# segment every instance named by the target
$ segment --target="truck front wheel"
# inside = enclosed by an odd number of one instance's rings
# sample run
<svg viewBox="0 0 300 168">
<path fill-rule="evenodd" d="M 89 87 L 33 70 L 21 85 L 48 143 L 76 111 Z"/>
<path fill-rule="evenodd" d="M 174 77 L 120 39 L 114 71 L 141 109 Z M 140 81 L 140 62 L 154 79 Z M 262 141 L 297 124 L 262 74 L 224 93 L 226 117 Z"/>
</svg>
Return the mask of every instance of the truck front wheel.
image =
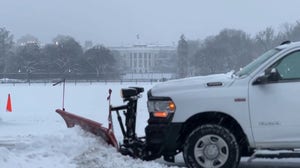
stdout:
<svg viewBox="0 0 300 168">
<path fill-rule="evenodd" d="M 183 154 L 185 162 L 188 167 L 199 168 L 235 168 L 238 166 L 240 158 L 239 146 L 235 137 L 229 130 L 221 126 L 213 124 L 203 125 L 198 127 L 188 136 L 184 145 Z"/>
</svg>

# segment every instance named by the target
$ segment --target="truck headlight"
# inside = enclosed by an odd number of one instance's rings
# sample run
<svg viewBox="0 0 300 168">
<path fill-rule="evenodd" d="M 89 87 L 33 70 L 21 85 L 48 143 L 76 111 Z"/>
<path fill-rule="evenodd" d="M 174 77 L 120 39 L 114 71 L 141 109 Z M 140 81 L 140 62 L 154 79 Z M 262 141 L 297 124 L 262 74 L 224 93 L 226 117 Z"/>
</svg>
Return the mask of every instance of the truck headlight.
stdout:
<svg viewBox="0 0 300 168">
<path fill-rule="evenodd" d="M 174 102 L 170 100 L 162 101 L 164 100 L 151 100 L 147 102 L 148 107 L 148 111 L 153 114 L 154 117 L 164 118 L 168 117 L 169 114 L 175 112 L 176 107 Z"/>
</svg>

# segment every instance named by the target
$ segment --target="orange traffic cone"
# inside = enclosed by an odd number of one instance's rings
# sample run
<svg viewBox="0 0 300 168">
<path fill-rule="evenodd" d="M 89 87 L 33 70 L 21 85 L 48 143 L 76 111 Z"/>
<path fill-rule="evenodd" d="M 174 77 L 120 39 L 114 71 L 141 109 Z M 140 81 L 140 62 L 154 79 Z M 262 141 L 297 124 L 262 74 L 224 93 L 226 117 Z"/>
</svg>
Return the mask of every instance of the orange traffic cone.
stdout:
<svg viewBox="0 0 300 168">
<path fill-rule="evenodd" d="M 12 112 L 12 108 L 11 101 L 10 94 L 8 94 L 8 97 L 6 109 L 7 112 Z"/>
</svg>

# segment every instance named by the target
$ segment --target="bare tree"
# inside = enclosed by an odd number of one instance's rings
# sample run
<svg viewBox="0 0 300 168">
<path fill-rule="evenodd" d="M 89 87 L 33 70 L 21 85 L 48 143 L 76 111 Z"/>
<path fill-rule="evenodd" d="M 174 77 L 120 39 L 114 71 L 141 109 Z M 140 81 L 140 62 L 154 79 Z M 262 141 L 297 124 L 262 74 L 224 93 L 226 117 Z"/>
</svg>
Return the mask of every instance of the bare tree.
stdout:
<svg viewBox="0 0 300 168">
<path fill-rule="evenodd" d="M 100 77 L 100 75 L 105 76 L 105 74 L 111 74 L 111 72 L 113 72 L 115 60 L 110 50 L 101 45 L 100 46 L 96 46 L 92 48 L 87 50 L 84 54 L 84 58 L 86 61 L 88 65 L 97 75 L 97 77 Z"/>
<path fill-rule="evenodd" d="M 258 52 L 257 53 L 258 55 L 265 51 L 270 49 L 277 45 L 278 45 L 276 42 L 277 35 L 276 37 L 275 30 L 271 27 L 267 27 L 265 30 L 258 32 L 256 36 L 255 35 L 255 40 L 256 48 Z"/>
<path fill-rule="evenodd" d="M 227 72 L 231 70 L 236 70 L 243 66 L 251 60 L 253 54 L 253 50 L 252 43 L 250 36 L 244 32 L 240 30 L 228 29 L 223 29 L 217 36 L 213 36 L 206 38 L 201 46 L 194 56 L 195 56 L 195 64 L 199 66 L 197 67 L 198 74 L 202 74 L 202 75 L 214 73 L 222 73 Z"/>
<path fill-rule="evenodd" d="M 53 39 L 53 41 L 57 48 L 58 54 L 53 56 L 55 56 L 55 64 L 61 73 L 75 72 L 79 72 L 80 70 L 80 62 L 79 60 L 83 53 L 83 51 L 81 45 L 73 38 L 69 36 L 65 36 L 59 35 L 57 37 Z"/>
<path fill-rule="evenodd" d="M 19 46 L 18 46 L 16 55 L 18 60 L 18 66 L 20 71 L 28 73 L 32 73 L 39 72 L 41 67 L 40 66 L 41 54 L 39 45 L 36 43 L 26 43 L 26 44 Z"/>
</svg>

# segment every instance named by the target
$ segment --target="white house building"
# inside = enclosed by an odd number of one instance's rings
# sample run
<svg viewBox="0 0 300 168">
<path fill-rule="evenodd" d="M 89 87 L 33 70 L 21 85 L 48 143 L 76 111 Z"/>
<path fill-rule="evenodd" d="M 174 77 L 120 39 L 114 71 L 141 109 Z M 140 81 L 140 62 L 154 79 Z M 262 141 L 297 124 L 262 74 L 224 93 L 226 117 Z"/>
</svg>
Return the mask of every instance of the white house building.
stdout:
<svg viewBox="0 0 300 168">
<path fill-rule="evenodd" d="M 151 79 L 155 80 L 168 79 L 172 78 L 174 73 L 173 69 L 175 68 L 176 62 L 176 46 L 151 45 L 144 45 L 138 44 L 140 45 L 112 47 L 109 47 L 109 49 L 116 53 L 116 59 L 118 60 L 118 64 L 121 66 L 124 73 L 122 77 L 124 79 L 129 79 L 133 80 L 136 79 L 140 80 Z"/>
<path fill-rule="evenodd" d="M 174 60 L 176 52 L 176 47 L 174 46 L 149 45 L 132 45 L 134 46 L 129 46 L 111 47 L 109 48 L 113 51 L 117 51 L 118 55 L 117 59 L 125 68 L 126 73 L 157 73 L 161 72 L 162 73 L 164 67 L 167 62 L 171 64 L 173 64 L 168 61 L 170 60 Z M 163 67 L 158 67 L 161 66 Z"/>
</svg>

